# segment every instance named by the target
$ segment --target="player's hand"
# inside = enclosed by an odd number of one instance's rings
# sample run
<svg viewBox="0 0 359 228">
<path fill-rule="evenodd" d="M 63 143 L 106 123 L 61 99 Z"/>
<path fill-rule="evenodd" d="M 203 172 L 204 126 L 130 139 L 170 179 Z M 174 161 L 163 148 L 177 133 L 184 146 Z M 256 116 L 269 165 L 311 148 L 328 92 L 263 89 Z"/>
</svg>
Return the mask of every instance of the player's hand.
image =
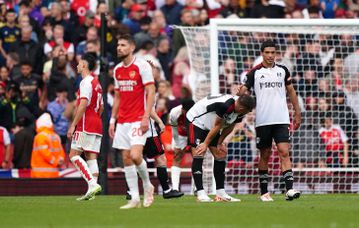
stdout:
<svg viewBox="0 0 359 228">
<path fill-rule="evenodd" d="M 204 155 L 206 153 L 208 146 L 208 145 L 204 143 L 199 144 L 196 148 L 196 155 Z"/>
<path fill-rule="evenodd" d="M 12 163 L 3 161 L 2 164 L 1 168 L 2 167 L 4 169 L 10 169 L 11 168 L 11 164 Z"/>
<path fill-rule="evenodd" d="M 62 158 L 59 158 L 58 163 L 58 165 L 59 167 L 64 164 L 64 158 L 60 157 Z"/>
<path fill-rule="evenodd" d="M 295 113 L 294 120 L 294 129 L 296 130 L 300 127 L 301 123 L 301 113 Z"/>
<path fill-rule="evenodd" d="M 165 129 L 165 125 L 162 123 L 159 124 L 160 132 L 161 133 L 163 133 Z"/>
<path fill-rule="evenodd" d="M 70 126 L 69 130 L 68 128 L 67 136 L 70 140 L 71 139 L 75 130 L 75 126 Z"/>
<path fill-rule="evenodd" d="M 140 128 L 142 132 L 142 134 L 146 133 L 148 131 L 149 127 L 149 118 L 147 117 L 143 117 L 141 123 Z"/>
<path fill-rule="evenodd" d="M 110 137 L 113 138 L 114 138 L 115 132 L 115 124 L 113 123 L 109 125 L 109 129 L 108 132 Z"/>
<path fill-rule="evenodd" d="M 240 94 L 241 88 L 244 86 L 241 84 L 237 86 L 237 88 L 236 95 L 239 96 Z"/>
</svg>

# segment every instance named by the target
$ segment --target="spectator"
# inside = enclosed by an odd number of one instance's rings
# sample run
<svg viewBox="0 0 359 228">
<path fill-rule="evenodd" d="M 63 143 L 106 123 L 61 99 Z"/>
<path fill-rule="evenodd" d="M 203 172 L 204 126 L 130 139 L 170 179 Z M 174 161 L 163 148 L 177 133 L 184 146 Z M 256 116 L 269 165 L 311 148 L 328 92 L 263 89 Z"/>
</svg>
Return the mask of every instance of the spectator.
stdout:
<svg viewBox="0 0 359 228">
<path fill-rule="evenodd" d="M 31 26 L 33 28 L 30 24 L 30 19 L 28 15 L 20 15 L 18 19 L 19 25 L 21 29 L 25 27 Z M 38 34 L 41 34 L 41 28 L 38 33 L 34 32 L 32 28 L 32 30 L 30 35 L 30 39 L 36 42 L 37 44 L 39 41 Z M 23 32 L 22 30 L 21 33 Z"/>
<path fill-rule="evenodd" d="M 231 88 L 233 84 L 238 82 L 239 81 L 238 74 L 236 71 L 236 65 L 235 61 L 231 58 L 229 58 L 225 60 L 220 73 L 219 78 L 220 93 L 225 94 L 230 94 L 231 92 Z"/>
<path fill-rule="evenodd" d="M 352 78 L 356 77 L 359 72 L 359 64 L 357 64 L 359 61 L 359 42 L 357 42 L 357 46 L 355 51 L 356 52 L 352 53 L 346 57 L 345 56 L 344 63 L 344 69 L 346 74 L 348 74 L 348 76 Z"/>
<path fill-rule="evenodd" d="M 85 40 L 89 37 L 87 36 L 89 28 L 94 27 L 94 21 L 95 15 L 91 10 L 87 10 L 85 14 L 84 21 L 80 26 L 76 28 L 76 30 L 74 40 L 76 44 L 80 43 L 80 42 Z M 96 30 L 97 32 L 97 29 Z"/>
<path fill-rule="evenodd" d="M 166 19 L 162 11 L 161 10 L 157 10 L 153 12 L 152 22 L 157 24 L 160 28 L 161 33 L 166 33 L 168 37 L 169 36 L 171 35 L 169 33 L 170 31 L 171 30 L 167 24 Z"/>
<path fill-rule="evenodd" d="M 330 97 L 331 93 L 333 90 L 333 89 L 330 84 L 330 80 L 326 78 L 322 78 L 318 80 L 318 93 L 319 97 Z"/>
<path fill-rule="evenodd" d="M 102 13 L 106 15 L 109 13 L 108 4 L 103 0 L 99 0 L 97 5 L 96 12 L 94 20 L 94 25 L 96 28 L 100 28 L 101 24 L 101 15 Z"/>
<path fill-rule="evenodd" d="M 51 40 L 53 36 L 53 26 L 52 26 L 50 18 L 45 18 L 43 23 L 42 25 L 42 29 L 40 34 L 38 35 L 39 39 L 39 43 L 43 44 L 47 42 L 51 41 Z"/>
<path fill-rule="evenodd" d="M 185 41 L 181 31 L 177 29 L 176 28 L 173 32 L 173 40 L 172 45 L 173 51 L 173 55 L 176 56 L 180 48 L 181 48 L 185 46 Z M 184 9 L 181 13 L 181 26 L 193 26 L 194 24 L 192 13 L 190 10 Z"/>
<path fill-rule="evenodd" d="M 204 26 L 209 24 L 209 16 L 207 10 L 203 9 L 200 12 L 200 20 L 198 25 L 200 26 Z"/>
<path fill-rule="evenodd" d="M 72 61 L 74 57 L 75 53 L 74 46 L 73 44 L 64 40 L 64 28 L 62 25 L 58 24 L 59 25 L 55 25 L 53 29 L 53 39 L 45 44 L 44 47 L 44 52 L 49 58 L 51 57 L 50 55 L 52 50 L 55 46 L 59 46 L 61 47 L 63 52 L 67 55 L 67 59 L 70 61 Z"/>
<path fill-rule="evenodd" d="M 0 126 L 0 160 L 1 168 L 6 169 L 7 169 L 11 168 L 10 153 L 11 153 L 10 148 L 10 137 L 8 132 L 6 129 L 6 128 Z"/>
<path fill-rule="evenodd" d="M 80 60 L 82 55 L 86 52 L 86 43 L 89 41 L 97 40 L 99 39 L 98 35 L 98 31 L 96 27 L 89 27 L 86 34 L 86 40 L 81 41 L 78 45 L 76 49 L 76 60 L 78 61 Z"/>
<path fill-rule="evenodd" d="M 330 74 L 329 78 L 330 82 L 330 85 L 332 85 L 334 90 L 343 90 L 344 71 L 343 60 L 344 59 L 338 58 L 337 57 L 333 59 L 333 64 L 332 62 L 333 69 Z"/>
<path fill-rule="evenodd" d="M 172 60 L 172 55 L 171 51 L 170 42 L 167 38 L 163 38 L 159 40 L 157 47 L 157 57 L 160 63 L 163 70 L 164 74 L 166 80 L 169 81 L 171 80 L 171 74 L 170 67 Z"/>
<path fill-rule="evenodd" d="M 146 17 L 141 18 L 139 22 L 140 26 L 140 31 L 134 35 L 134 38 L 136 42 L 136 47 L 141 47 L 145 41 L 147 41 L 149 38 L 148 32 L 151 22 L 151 18 L 148 16 L 144 16 Z"/>
<path fill-rule="evenodd" d="M 18 23 L 19 21 L 20 28 L 22 28 L 24 24 L 32 26 L 33 30 L 33 34 L 32 36 L 33 38 L 38 36 L 41 32 L 41 27 L 39 26 L 40 24 L 35 18 L 30 16 L 30 14 L 32 10 L 32 4 L 30 0 L 22 0 L 19 4 L 18 19 Z M 36 39 L 34 39 L 35 42 L 39 41 Z"/>
<path fill-rule="evenodd" d="M 6 53 L 7 51 L 8 53 L 10 45 L 18 40 L 19 40 L 21 31 L 20 30 L 18 26 L 16 24 L 16 16 L 17 18 L 15 11 L 12 9 L 8 9 L 6 13 L 6 23 L 0 30 L 0 36 L 2 43 L 2 47 Z"/>
<path fill-rule="evenodd" d="M 325 146 L 326 156 L 325 160 L 328 167 L 337 168 L 342 166 L 346 167 L 349 161 L 348 152 L 349 145 L 348 144 L 348 138 L 347 136 L 339 125 L 333 125 L 333 121 L 331 113 L 327 112 L 323 120 L 322 119 L 323 125 L 319 130 L 319 132 L 322 142 Z"/>
<path fill-rule="evenodd" d="M 71 40 L 73 32 L 72 34 L 71 30 L 72 32 L 74 28 L 72 28 L 70 24 L 64 19 L 63 14 L 63 9 L 62 5 L 58 2 L 54 2 L 51 4 L 50 15 L 51 25 L 55 27 L 59 25 L 63 27 L 63 33 L 62 38 L 63 38 L 68 41 Z"/>
<path fill-rule="evenodd" d="M 13 164 L 13 168 L 22 169 L 29 169 L 31 166 L 30 167 L 32 149 L 33 145 L 33 142 L 35 134 L 33 126 L 29 125 L 30 121 L 25 118 L 19 118 L 16 122 L 12 129 L 12 133 L 14 134 L 14 145 Z"/>
<path fill-rule="evenodd" d="M 50 114 L 44 113 L 37 119 L 36 124 L 36 129 L 37 133 L 34 139 L 31 158 L 31 178 L 54 178 L 59 177 L 59 169 L 64 162 L 65 154 L 63 149 L 61 145 L 61 141 L 59 136 L 55 133 L 53 129 L 53 125 Z"/>
<path fill-rule="evenodd" d="M 154 45 L 152 41 L 148 40 L 144 42 L 140 48 L 135 54 L 135 56 L 140 57 L 148 61 L 152 62 L 153 68 L 153 76 L 155 80 L 155 82 L 165 79 L 164 73 L 163 71 L 160 63 L 156 57 L 156 50 Z"/>
<path fill-rule="evenodd" d="M 159 40 L 167 37 L 161 33 L 161 29 L 159 25 L 155 23 L 151 23 L 149 26 L 148 34 L 147 39 L 153 42 L 155 46 L 157 46 L 159 42 Z"/>
<path fill-rule="evenodd" d="M 339 125 L 344 131 L 348 137 L 348 142 L 350 146 L 353 145 L 353 142 L 356 136 L 355 134 L 357 133 L 359 128 L 358 127 L 359 125 L 358 118 L 353 111 L 349 106 L 345 104 L 345 93 L 342 91 L 338 91 L 333 93 L 333 98 L 334 102 L 332 110 L 334 123 Z M 351 152 L 351 148 L 348 149 L 350 149 Z"/>
<path fill-rule="evenodd" d="M 177 98 L 181 97 L 181 89 L 183 86 L 183 81 L 189 76 L 190 72 L 189 60 L 188 59 L 187 51 L 186 47 L 182 47 L 179 51 L 173 61 L 172 76 L 171 80 L 172 84 L 172 90 L 175 97 Z"/>
<path fill-rule="evenodd" d="M 11 81 L 9 76 L 10 74 L 8 68 L 5 66 L 1 67 L 0 68 L 0 82 L 2 82 L 4 87 L 3 90 L 4 88 L 4 94 L 5 92 L 5 88 L 7 83 L 11 83 L 9 82 Z"/>
<path fill-rule="evenodd" d="M 10 78 L 13 80 L 15 80 L 21 76 L 20 63 L 19 55 L 17 53 L 11 52 L 7 55 L 6 67 L 7 66 L 10 72 Z"/>
<path fill-rule="evenodd" d="M 346 104 L 347 102 L 348 106 L 352 108 L 355 113 L 356 116 L 359 116 L 359 79 L 348 79 L 345 85 L 344 91 L 347 98 Z M 359 78 L 359 73 L 358 76 Z"/>
<path fill-rule="evenodd" d="M 320 4 L 321 8 L 323 11 L 323 17 L 326 18 L 334 18 L 335 16 L 335 12 L 338 8 L 341 2 L 341 0 L 320 0 Z"/>
<path fill-rule="evenodd" d="M 75 98 L 75 94 L 74 83 L 69 74 L 67 57 L 64 52 L 60 49 L 55 49 L 55 51 L 58 50 L 60 51 L 54 53 L 54 56 L 52 64 L 51 73 L 48 84 L 48 100 L 51 101 L 56 98 L 55 92 L 57 87 L 60 86 L 66 88 L 67 88 L 68 96 L 68 100 L 72 102 Z"/>
<path fill-rule="evenodd" d="M 29 121 L 33 120 L 33 114 L 28 110 L 32 108 L 30 105 L 29 100 L 22 100 L 19 87 L 15 82 L 11 82 L 6 85 L 5 96 L 2 98 L 0 98 L 0 126 L 5 127 L 9 132 L 12 126 L 16 123 L 17 118 L 22 117 L 26 117 Z"/>
<path fill-rule="evenodd" d="M 246 12 L 246 10 L 241 7 L 238 0 L 229 0 L 229 1 L 228 5 L 224 6 L 221 10 L 220 13 L 224 18 L 228 17 L 232 15 L 235 15 L 240 18 L 244 18 L 247 17 Z"/>
<path fill-rule="evenodd" d="M 255 153 L 256 149 L 253 150 L 253 142 L 255 147 L 255 138 L 254 119 L 254 115 L 250 112 L 249 122 L 245 121 L 236 124 L 232 132 L 227 137 L 224 142 L 224 143 L 228 144 L 228 161 L 234 160 L 239 163 L 246 164 L 252 162 L 256 155 Z"/>
<path fill-rule="evenodd" d="M 40 76 L 34 73 L 32 73 L 32 67 L 30 62 L 25 60 L 21 62 L 21 77 L 15 80 L 15 81 L 19 86 L 21 94 L 22 99 L 27 100 L 29 101 L 30 105 L 30 110 L 35 116 L 39 115 L 40 109 L 39 111 L 39 106 L 40 98 L 42 94 L 44 88 L 43 83 Z"/>
<path fill-rule="evenodd" d="M 58 86 L 56 90 L 56 99 L 49 103 L 47 109 L 52 116 L 53 120 L 54 128 L 55 132 L 60 136 L 61 142 L 62 145 L 65 150 L 66 147 L 67 137 L 67 133 L 69 124 L 69 120 L 65 116 L 65 111 L 68 105 L 67 93 L 67 89 L 63 87 L 59 86 Z"/>
<path fill-rule="evenodd" d="M 72 10 L 71 9 L 69 0 L 58 0 L 62 8 L 62 17 L 68 26 L 67 28 L 70 29 L 74 29 L 78 27 L 79 25 L 79 19 L 77 14 Z M 72 40 L 74 40 L 75 34 L 73 33 L 71 33 L 69 37 Z"/>
<path fill-rule="evenodd" d="M 133 4 L 130 11 L 129 16 L 128 18 L 124 18 L 122 22 L 123 24 L 129 28 L 131 34 L 133 35 L 137 33 L 141 30 L 139 21 L 145 16 L 145 11 L 144 6 L 143 6 L 139 4 Z"/>
<path fill-rule="evenodd" d="M 172 25 L 179 25 L 181 21 L 181 12 L 183 8 L 183 5 L 182 5 L 175 0 L 165 0 L 165 5 L 164 5 L 160 8 L 164 15 L 165 15 L 167 24 Z"/>
<path fill-rule="evenodd" d="M 34 72 L 34 73 L 41 74 L 42 72 L 44 58 L 43 51 L 42 47 L 37 43 L 33 40 L 31 38 L 32 31 L 32 27 L 29 25 L 30 26 L 25 26 L 21 28 L 21 40 L 20 40 L 16 42 L 10 47 L 10 51 L 13 52 L 17 53 L 20 58 L 20 62 L 22 62 L 26 60 L 29 61 Z"/>
<path fill-rule="evenodd" d="M 313 96 L 317 96 L 318 90 L 317 80 L 316 71 L 313 69 L 307 69 L 304 71 L 303 78 L 301 78 L 298 84 L 298 93 L 303 97 Z"/>
</svg>

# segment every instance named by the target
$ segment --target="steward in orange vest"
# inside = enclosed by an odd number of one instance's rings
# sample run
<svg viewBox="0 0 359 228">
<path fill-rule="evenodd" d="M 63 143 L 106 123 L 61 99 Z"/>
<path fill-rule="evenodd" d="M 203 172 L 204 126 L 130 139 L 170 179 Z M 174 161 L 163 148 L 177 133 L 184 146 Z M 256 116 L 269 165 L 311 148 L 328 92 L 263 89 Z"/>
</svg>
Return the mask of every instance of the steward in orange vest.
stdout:
<svg viewBox="0 0 359 228">
<path fill-rule="evenodd" d="M 35 136 L 32 153 L 31 160 L 31 177 L 36 178 L 55 178 L 59 177 L 59 168 L 64 162 L 65 153 L 62 147 L 60 138 L 54 131 L 54 126 L 52 122 L 50 114 L 44 113 L 37 119 L 36 123 L 36 127 L 37 135 Z"/>
</svg>

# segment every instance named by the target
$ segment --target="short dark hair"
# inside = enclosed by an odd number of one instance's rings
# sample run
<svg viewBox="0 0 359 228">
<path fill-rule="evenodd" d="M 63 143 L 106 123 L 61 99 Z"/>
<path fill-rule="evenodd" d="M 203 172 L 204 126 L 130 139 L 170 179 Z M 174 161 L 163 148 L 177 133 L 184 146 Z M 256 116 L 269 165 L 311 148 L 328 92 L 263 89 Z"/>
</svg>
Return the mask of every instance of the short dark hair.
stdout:
<svg viewBox="0 0 359 228">
<path fill-rule="evenodd" d="M 124 35 L 120 35 L 118 39 L 119 40 L 123 39 L 124 40 L 125 40 L 131 44 L 135 45 L 136 43 L 134 37 L 130 34 L 122 34 Z"/>
<path fill-rule="evenodd" d="M 191 99 L 183 99 L 181 100 L 182 108 L 183 109 L 186 111 L 188 111 L 191 107 L 192 109 L 192 106 L 196 103 Z"/>
<path fill-rule="evenodd" d="M 20 62 L 20 66 L 28 66 L 32 67 L 32 65 L 30 61 L 31 60 L 25 59 Z"/>
<path fill-rule="evenodd" d="M 82 57 L 81 59 L 86 61 L 88 64 L 88 68 L 91 72 L 92 71 L 95 69 L 96 63 L 96 58 L 93 53 L 85 53 Z"/>
<path fill-rule="evenodd" d="M 15 10 L 12 8 L 8 9 L 6 12 L 6 14 L 11 13 L 15 13 L 16 14 Z"/>
<path fill-rule="evenodd" d="M 239 102 L 240 105 L 250 111 L 255 108 L 256 104 L 255 98 L 253 96 L 246 94 L 242 94 L 244 95 L 240 95 L 237 102 Z"/>
<path fill-rule="evenodd" d="M 273 48 L 277 49 L 277 46 L 275 41 L 271 40 L 267 40 L 263 42 L 261 46 L 261 52 L 263 52 L 265 48 L 270 47 L 275 47 Z"/>
</svg>

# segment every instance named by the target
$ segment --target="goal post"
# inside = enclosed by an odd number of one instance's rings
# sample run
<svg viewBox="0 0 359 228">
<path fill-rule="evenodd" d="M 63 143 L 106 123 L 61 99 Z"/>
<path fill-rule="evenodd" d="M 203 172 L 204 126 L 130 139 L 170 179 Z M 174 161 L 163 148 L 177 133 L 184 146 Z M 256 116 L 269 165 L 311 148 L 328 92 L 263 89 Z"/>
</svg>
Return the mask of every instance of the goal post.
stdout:
<svg viewBox="0 0 359 228">
<path fill-rule="evenodd" d="M 358 127 L 359 109 L 359 20 L 353 19 L 287 19 L 211 19 L 210 24 L 204 27 L 176 27 L 182 31 L 186 41 L 191 69 L 191 77 L 194 99 L 198 100 L 209 94 L 226 93 L 234 93 L 234 88 L 244 80 L 247 71 L 255 65 L 261 62 L 260 51 L 260 43 L 267 39 L 275 40 L 278 46 L 277 61 L 282 64 L 286 65 L 290 72 L 300 101 L 303 122 L 300 130 L 292 131 L 291 154 L 295 175 L 295 187 L 304 192 L 310 193 L 333 192 L 359 192 L 359 151 L 358 147 L 359 135 Z M 255 137 L 248 134 L 255 134 L 253 122 L 247 115 L 242 126 L 238 126 L 237 131 L 230 142 L 227 171 L 226 187 L 232 189 L 232 193 L 257 193 L 259 188 L 257 174 L 258 152 L 255 148 Z M 269 187 L 272 192 L 280 192 L 282 188 L 279 159 L 274 147 L 270 164 L 271 185 Z M 339 140 L 336 144 L 327 140 L 328 136 L 342 131 L 344 136 L 338 136 L 332 140 Z M 326 130 L 324 120 L 330 116 L 332 121 L 331 133 Z M 345 158 L 346 142 L 348 146 L 348 163 Z M 340 101 L 339 97 L 344 97 L 344 104 Z"/>
</svg>

